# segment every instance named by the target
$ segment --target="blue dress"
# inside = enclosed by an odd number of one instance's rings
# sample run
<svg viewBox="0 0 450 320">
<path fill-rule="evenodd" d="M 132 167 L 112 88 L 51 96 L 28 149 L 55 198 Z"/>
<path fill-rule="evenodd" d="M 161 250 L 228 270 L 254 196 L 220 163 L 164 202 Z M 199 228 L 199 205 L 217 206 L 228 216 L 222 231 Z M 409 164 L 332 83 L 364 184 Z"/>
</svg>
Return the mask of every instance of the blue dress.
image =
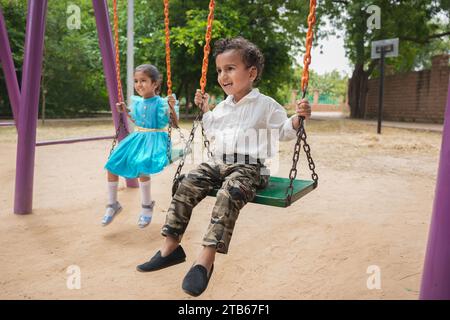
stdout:
<svg viewBox="0 0 450 320">
<path fill-rule="evenodd" d="M 121 141 L 118 146 L 113 152 L 104 167 L 113 174 L 127 178 L 136 178 L 142 175 L 147 175 L 161 172 L 169 162 L 167 155 L 168 135 L 167 130 L 163 130 L 154 132 L 140 131 L 136 130 Z M 169 122 L 169 107 L 166 99 L 156 96 L 146 99 L 136 96 L 131 96 L 132 105 L 130 115 L 135 121 L 136 126 L 148 129 L 161 129 L 167 126 Z"/>
</svg>

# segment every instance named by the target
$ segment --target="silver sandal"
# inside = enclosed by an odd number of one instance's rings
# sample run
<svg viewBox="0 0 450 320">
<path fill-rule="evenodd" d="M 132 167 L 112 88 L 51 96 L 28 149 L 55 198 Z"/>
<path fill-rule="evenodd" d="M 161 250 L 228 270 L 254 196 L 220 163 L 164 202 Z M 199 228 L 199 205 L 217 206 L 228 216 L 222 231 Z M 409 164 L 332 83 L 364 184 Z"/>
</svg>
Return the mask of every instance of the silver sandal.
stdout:
<svg viewBox="0 0 450 320">
<path fill-rule="evenodd" d="M 114 211 L 112 215 L 105 214 L 103 217 L 102 221 L 102 225 L 105 226 L 109 224 L 113 221 L 114 217 L 122 211 L 122 207 L 118 201 L 116 203 L 107 205 L 106 208 L 112 208 Z"/>
<path fill-rule="evenodd" d="M 138 222 L 138 226 L 141 228 L 143 228 L 149 225 L 152 219 L 154 204 L 155 206 L 155 201 L 152 201 L 151 204 L 147 205 L 142 204 L 142 208 L 145 209 L 149 209 L 151 210 L 150 215 L 146 215 L 141 213 Z"/>
</svg>

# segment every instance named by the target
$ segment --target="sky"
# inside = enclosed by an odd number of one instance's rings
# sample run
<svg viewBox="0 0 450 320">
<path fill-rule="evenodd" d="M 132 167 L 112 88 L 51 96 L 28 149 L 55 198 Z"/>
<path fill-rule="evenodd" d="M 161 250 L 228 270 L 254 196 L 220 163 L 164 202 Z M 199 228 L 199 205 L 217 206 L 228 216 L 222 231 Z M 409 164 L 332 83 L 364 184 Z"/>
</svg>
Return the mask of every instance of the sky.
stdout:
<svg viewBox="0 0 450 320">
<path fill-rule="evenodd" d="M 310 68 L 321 75 L 325 73 L 333 71 L 334 69 L 338 70 L 342 74 L 346 74 L 350 76 L 353 70 L 348 60 L 345 56 L 344 45 L 344 31 L 338 31 L 335 33 L 340 34 L 340 38 L 333 36 L 329 36 L 328 39 L 319 39 L 317 44 L 319 45 L 313 48 L 311 54 L 312 58 Z M 444 25 L 449 23 L 449 19 L 443 12 L 435 18 Z M 303 56 L 297 57 L 297 61 L 303 65 Z M 327 20 L 325 28 L 328 29 L 333 28 Z M 320 49 L 320 45 L 322 45 L 323 49 Z M 313 41 L 317 42 L 315 38 Z"/>
<path fill-rule="evenodd" d="M 344 43 L 343 37 L 338 38 L 335 36 L 331 36 L 327 39 L 321 39 L 318 44 L 322 45 L 323 47 L 318 46 L 313 48 L 311 52 L 311 63 L 310 68 L 319 74 L 322 74 L 333 71 L 334 69 L 338 70 L 341 74 L 345 74 L 350 75 L 352 71 L 349 61 L 345 56 Z"/>
<path fill-rule="evenodd" d="M 334 69 L 338 70 L 342 74 L 351 75 L 352 69 L 349 63 L 349 61 L 345 56 L 343 33 L 339 39 L 337 36 L 329 36 L 328 39 L 319 39 L 318 46 L 314 47 L 311 52 L 311 61 L 310 68 L 316 72 L 321 75 L 325 73 L 333 71 Z M 303 56 L 297 57 L 297 61 L 303 64 Z M 321 50 L 320 45 L 323 45 L 322 49 Z"/>
</svg>

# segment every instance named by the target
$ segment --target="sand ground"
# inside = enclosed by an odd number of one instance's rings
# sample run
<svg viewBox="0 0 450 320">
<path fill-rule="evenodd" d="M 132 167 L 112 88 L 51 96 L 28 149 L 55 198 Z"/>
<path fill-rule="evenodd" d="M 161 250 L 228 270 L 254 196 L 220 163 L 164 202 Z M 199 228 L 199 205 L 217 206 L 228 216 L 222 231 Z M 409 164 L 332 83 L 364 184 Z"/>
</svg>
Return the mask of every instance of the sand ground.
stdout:
<svg viewBox="0 0 450 320">
<path fill-rule="evenodd" d="M 342 118 L 325 121 L 309 121 L 308 135 L 320 180 L 318 189 L 286 209 L 250 204 L 242 210 L 236 226 L 228 255 L 217 255 L 213 277 L 207 290 L 199 299 L 418 299 L 422 268 L 433 201 L 441 137 L 441 133 L 385 128 L 382 136 L 376 135 L 374 126 Z M 160 246 L 162 239 L 159 232 L 170 201 L 171 182 L 176 169 L 174 164 L 162 174 L 153 177 L 152 194 L 157 203 L 153 223 L 146 229 L 138 229 L 137 222 L 140 200 L 139 190 L 126 188 L 122 180 L 118 197 L 125 209 L 109 227 L 100 226 L 106 199 L 105 172 L 103 168 L 112 141 L 100 141 L 74 144 L 39 147 L 36 152 L 33 214 L 22 216 L 13 214 L 16 142 L 15 128 L 0 128 L 0 299 L 191 299 L 181 289 L 181 281 L 198 253 L 214 201 L 210 196 L 196 207 L 183 241 L 188 257 L 186 263 L 153 273 L 138 273 L 134 266 L 148 260 Z M 108 135 L 112 132 L 110 123 L 83 122 L 78 124 L 52 123 L 38 129 L 38 140 L 77 136 Z M 287 176 L 294 142 L 281 143 L 280 175 Z M 368 267 L 379 266 L 381 289 L 367 289 Z M 67 285 L 71 265 L 79 266 L 81 273 L 81 288 L 70 290 Z M 302 178 L 309 176 L 303 153 L 299 165 Z M 195 165 L 186 164 L 185 172 Z"/>
</svg>

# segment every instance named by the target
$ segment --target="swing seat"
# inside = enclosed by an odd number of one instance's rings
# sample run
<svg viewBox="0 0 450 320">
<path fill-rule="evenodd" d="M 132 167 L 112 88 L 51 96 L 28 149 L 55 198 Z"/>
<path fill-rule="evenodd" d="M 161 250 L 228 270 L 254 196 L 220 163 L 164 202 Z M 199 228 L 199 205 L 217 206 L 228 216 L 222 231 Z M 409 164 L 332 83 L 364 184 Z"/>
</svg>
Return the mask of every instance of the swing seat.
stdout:
<svg viewBox="0 0 450 320">
<path fill-rule="evenodd" d="M 271 206 L 286 208 L 290 205 L 287 200 L 286 195 L 286 191 L 290 183 L 290 179 L 286 178 L 271 176 L 267 187 L 263 189 L 257 191 L 255 198 L 250 202 L 254 203 Z M 294 188 L 291 200 L 291 204 L 310 192 L 316 188 L 316 186 L 312 180 L 300 180 L 296 179 L 293 184 L 293 188 Z M 216 196 L 218 189 L 214 189 L 207 195 L 212 196 Z"/>
</svg>

